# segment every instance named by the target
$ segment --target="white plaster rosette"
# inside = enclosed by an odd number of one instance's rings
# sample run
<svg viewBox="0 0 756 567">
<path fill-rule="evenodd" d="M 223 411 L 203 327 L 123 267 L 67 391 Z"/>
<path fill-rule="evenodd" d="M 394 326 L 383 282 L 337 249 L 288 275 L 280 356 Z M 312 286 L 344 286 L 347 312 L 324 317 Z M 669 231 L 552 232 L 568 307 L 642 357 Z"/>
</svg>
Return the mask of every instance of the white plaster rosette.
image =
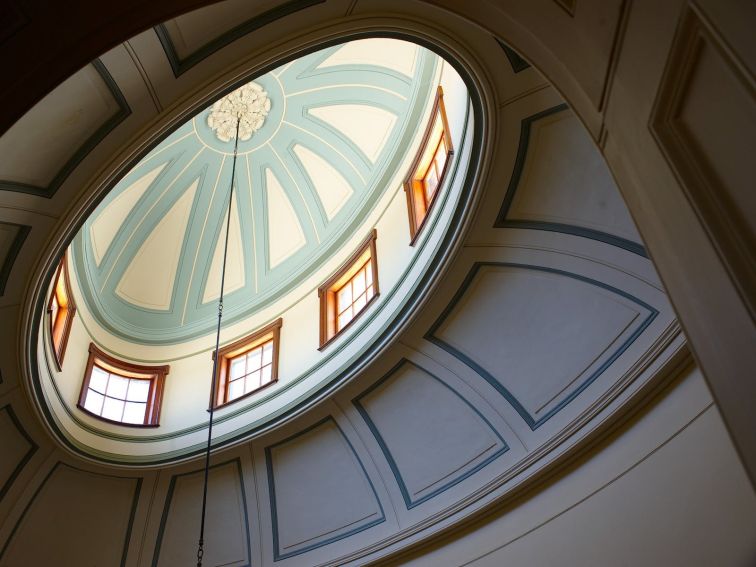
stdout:
<svg viewBox="0 0 756 567">
<path fill-rule="evenodd" d="M 217 138 L 225 143 L 234 139 L 236 134 L 237 118 L 242 117 L 239 126 L 239 140 L 244 141 L 249 140 L 255 132 L 262 127 L 271 107 L 271 102 L 263 88 L 254 82 L 250 82 L 235 90 L 219 100 L 212 107 L 207 118 L 207 124 L 214 131 Z"/>
</svg>

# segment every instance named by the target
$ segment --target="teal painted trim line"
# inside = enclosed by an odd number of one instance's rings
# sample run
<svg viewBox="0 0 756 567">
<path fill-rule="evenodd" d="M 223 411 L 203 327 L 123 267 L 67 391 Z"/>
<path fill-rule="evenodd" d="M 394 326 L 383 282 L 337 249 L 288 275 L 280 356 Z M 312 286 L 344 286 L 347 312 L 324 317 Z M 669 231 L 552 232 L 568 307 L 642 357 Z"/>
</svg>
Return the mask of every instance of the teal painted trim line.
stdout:
<svg viewBox="0 0 756 567">
<path fill-rule="evenodd" d="M 341 371 L 307 395 L 271 414 L 261 423 L 254 423 L 245 429 L 214 439 L 213 450 L 230 445 L 275 424 L 279 424 L 309 404 L 311 400 L 332 393 L 345 378 L 363 365 L 362 361 L 371 357 L 389 342 L 425 295 L 429 285 L 436 277 L 466 213 L 466 207 L 457 206 L 446 225 L 446 231 L 428 264 L 431 268 L 416 280 L 396 318 L 388 323 L 364 350 L 344 364 Z M 475 84 L 465 69 L 455 62 L 451 54 L 430 42 L 401 33 L 372 33 L 364 32 L 322 44 L 313 50 L 355 39 L 371 37 L 391 37 L 412 41 L 435 52 L 453 66 L 465 83 L 470 97 L 462 139 L 466 140 L 471 118 L 473 117 L 470 158 L 458 201 L 463 204 L 470 201 L 475 175 L 479 168 L 483 153 L 483 126 L 485 122 L 484 110 L 480 96 L 475 89 Z M 77 442 L 66 435 L 47 405 L 40 377 L 40 367 L 34 346 L 30 344 L 30 349 L 27 353 L 32 374 L 32 387 L 46 421 L 59 441 L 74 453 L 103 463 L 118 465 L 155 466 L 170 463 L 180 458 L 190 458 L 203 454 L 205 446 L 200 444 L 161 454 L 159 458 L 126 457 L 94 450 Z M 197 426 L 156 438 L 144 438 L 144 442 L 175 437 L 201 430 L 205 426 Z M 141 442 L 142 438 L 106 434 L 99 430 L 92 431 L 85 423 L 85 428 L 100 436 L 126 441 Z M 359 326 L 353 334 L 342 343 L 337 344 L 332 352 L 334 356 L 351 343 L 363 327 Z M 267 396 L 219 420 L 230 419 L 267 401 Z M 423 231 L 427 236 L 439 223 L 438 211 L 443 208 L 436 206 L 432 215 L 431 224 Z M 34 312 L 42 315 L 46 298 L 40 294 L 36 299 Z M 38 336 L 42 317 L 35 317 L 32 321 L 31 336 Z M 461 165 L 456 157 L 449 183 L 456 178 Z M 44 280 L 50 281 L 57 265 L 50 265 Z M 417 247 L 422 250 L 427 245 L 428 237 L 422 236 Z M 373 313 L 363 318 L 367 326 L 375 317 Z M 381 296 L 386 300 L 395 294 L 395 290 Z M 287 62 L 280 61 L 269 66 L 275 68 Z M 89 213 L 96 207 L 96 203 L 91 206 Z M 141 158 L 152 149 L 147 148 Z M 455 155 L 463 155 L 461 149 Z M 286 387 L 275 393 L 284 392 Z M 449 198 L 446 192 L 442 198 Z"/>
<path fill-rule="evenodd" d="M 27 237 L 31 230 L 31 226 L 5 222 L 0 222 L 0 225 L 11 226 L 17 227 L 18 230 L 2 264 L 0 268 L 0 296 L 4 295 L 5 290 L 9 277 L 18 255 Z"/>
<path fill-rule="evenodd" d="M 547 267 L 507 262 L 476 262 L 446 308 L 426 333 L 424 338 L 450 354 L 477 373 L 505 398 L 532 430 L 535 430 L 560 411 L 596 380 L 638 338 L 658 315 L 658 310 L 640 299 L 624 291 L 599 281 L 577 274 Z M 512 393 L 491 374 L 475 361 L 434 334 L 440 328 L 462 298 L 482 267 L 510 267 L 540 271 L 572 278 L 611 292 L 631 301 L 648 311 L 648 315 L 621 345 L 590 375 L 551 409 L 538 419 L 534 418 Z"/>
<path fill-rule="evenodd" d="M 275 21 L 299 11 L 325 2 L 325 0 L 293 0 L 265 12 L 246 21 L 207 43 L 183 59 L 179 57 L 178 53 L 167 29 L 163 24 L 155 25 L 154 30 L 164 50 L 175 77 L 177 78 L 209 56 L 242 37 Z"/>
<path fill-rule="evenodd" d="M 61 466 L 84 473 L 109 478 L 116 478 L 136 481 L 129 520 L 125 534 L 121 557 L 120 567 L 125 567 L 134 520 L 143 481 L 143 477 L 127 477 L 112 475 L 107 475 L 79 468 L 58 460 L 53 466 L 37 488 L 18 519 L 15 524 L 8 538 L 0 552 L 0 562 L 12 541 L 21 524 L 42 490 L 51 477 L 58 469 Z"/>
<path fill-rule="evenodd" d="M 6 412 L 11 422 L 18 432 L 26 441 L 29 445 L 29 448 L 19 461 L 14 469 L 0 489 L 0 503 L 2 501 L 19 475 L 32 458 L 39 448 L 33 439 L 24 428 L 18 419 L 11 405 L 8 404 L 0 408 L 0 411 Z"/>
<path fill-rule="evenodd" d="M 107 120 L 77 149 L 72 157 L 66 162 L 47 187 L 39 187 L 34 185 L 5 180 L 0 180 L 0 190 L 24 193 L 47 198 L 52 198 L 59 188 L 73 171 L 102 140 L 116 127 L 131 114 L 131 109 L 127 102 L 125 97 L 105 66 L 100 59 L 96 59 L 90 63 L 100 76 L 118 106 L 116 113 Z"/>
<path fill-rule="evenodd" d="M 516 74 L 526 69 L 530 68 L 530 64 L 524 59 L 513 49 L 501 40 L 497 38 L 494 38 L 502 49 L 514 73 Z"/>
<path fill-rule="evenodd" d="M 351 442 L 333 417 L 330 415 L 299 432 L 265 448 L 266 467 L 273 533 L 273 542 L 274 562 L 305 553 L 366 530 L 385 521 L 385 513 L 375 487 L 362 462 L 355 450 Z M 330 537 L 289 553 L 281 553 L 278 528 L 278 516 L 276 504 L 275 487 L 271 450 L 287 443 L 315 429 L 324 425 L 328 422 L 332 422 L 351 450 L 371 488 L 380 512 L 380 517 L 362 525 L 358 525 L 342 534 Z"/>
<path fill-rule="evenodd" d="M 507 218 L 511 206 L 520 183 L 529 147 L 531 127 L 534 122 L 541 119 L 569 109 L 568 104 L 560 104 L 522 119 L 519 143 L 512 175 L 501 207 L 494 225 L 495 228 L 520 228 L 558 232 L 591 239 L 618 247 L 648 259 L 645 248 L 639 243 L 601 231 L 568 224 L 533 220 L 516 220 Z"/>
<path fill-rule="evenodd" d="M 152 567 L 157 567 L 161 548 L 172 500 L 175 490 L 177 479 L 184 476 L 194 475 L 203 472 L 204 468 L 173 475 L 171 479 L 164 504 L 152 561 Z M 251 567 L 252 560 L 251 555 L 251 543 L 246 494 L 244 486 L 241 461 L 239 457 L 209 466 L 210 470 L 225 466 L 231 464 L 235 464 L 243 505 L 244 519 L 247 550 L 247 563 L 243 567 Z"/>
<path fill-rule="evenodd" d="M 128 554 L 128 550 L 131 538 L 131 534 L 133 530 L 134 523 L 143 481 L 143 477 L 138 477 L 134 492 L 134 496 L 132 498 L 132 504 L 128 522 L 124 545 L 122 554 L 120 567 L 125 567 Z"/>
<path fill-rule="evenodd" d="M 509 450 L 509 446 L 496 429 L 485 416 L 466 399 L 437 376 L 413 362 L 403 358 L 390 370 L 370 387 L 352 400 L 353 404 L 362 417 L 374 437 L 390 467 L 408 510 L 417 506 L 446 491 L 479 471 Z M 406 364 L 414 366 L 441 384 L 471 408 L 491 430 L 502 445 L 478 464 L 462 473 L 452 477 L 451 479 L 432 491 L 417 499 L 412 498 L 397 464 L 389 448 L 369 414 L 366 408 L 362 405 L 361 400 L 370 394 L 384 383 L 391 379 L 396 372 Z"/>
</svg>

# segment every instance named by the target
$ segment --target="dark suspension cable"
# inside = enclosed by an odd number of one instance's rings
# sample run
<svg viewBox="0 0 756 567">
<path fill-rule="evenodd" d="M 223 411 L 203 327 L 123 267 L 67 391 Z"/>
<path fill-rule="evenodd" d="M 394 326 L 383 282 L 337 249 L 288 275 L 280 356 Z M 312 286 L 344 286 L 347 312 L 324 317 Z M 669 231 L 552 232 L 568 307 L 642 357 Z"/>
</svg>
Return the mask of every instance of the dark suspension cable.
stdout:
<svg viewBox="0 0 756 567">
<path fill-rule="evenodd" d="M 197 554 L 197 567 L 202 567 L 202 562 L 204 551 L 204 537 L 210 456 L 213 420 L 213 415 L 215 404 L 218 363 L 219 340 L 220 336 L 223 305 L 224 287 L 231 217 L 231 210 L 235 176 L 235 169 L 237 158 L 239 131 L 241 115 L 237 119 L 235 142 L 232 165 L 231 184 L 229 194 L 223 257 L 221 272 L 220 294 L 218 306 L 218 319 L 215 350 L 213 365 L 209 414 L 208 434 L 205 459 L 204 478 L 200 531 Z"/>
</svg>

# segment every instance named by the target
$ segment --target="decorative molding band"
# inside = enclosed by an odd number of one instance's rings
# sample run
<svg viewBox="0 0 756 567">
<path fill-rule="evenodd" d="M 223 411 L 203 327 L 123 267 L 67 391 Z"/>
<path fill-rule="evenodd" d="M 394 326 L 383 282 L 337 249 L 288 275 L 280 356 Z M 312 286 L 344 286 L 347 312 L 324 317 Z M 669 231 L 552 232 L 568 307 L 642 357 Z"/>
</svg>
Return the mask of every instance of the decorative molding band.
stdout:
<svg viewBox="0 0 756 567">
<path fill-rule="evenodd" d="M 198 474 L 205 469 L 197 469 L 190 471 L 173 475 L 171 478 L 164 504 L 152 561 L 152 567 L 157 567 L 161 548 L 173 495 L 175 491 L 177 479 L 181 477 Z M 235 464 L 243 503 L 243 507 L 247 548 L 247 563 L 244 567 L 250 567 L 252 562 L 251 555 L 251 548 L 250 531 L 248 515 L 246 494 L 243 479 L 243 474 L 240 457 L 237 457 L 233 459 L 212 465 L 208 468 L 211 470 L 231 464 Z"/>
<path fill-rule="evenodd" d="M 351 401 L 364 420 L 374 437 L 387 461 L 401 493 L 408 510 L 446 491 L 479 471 L 509 450 L 509 446 L 496 429 L 485 416 L 467 400 L 442 380 L 424 368 L 407 359 L 403 358 L 382 377 Z M 411 495 L 388 446 L 361 401 L 363 399 L 391 378 L 406 363 L 419 369 L 446 388 L 471 408 L 490 429 L 500 441 L 502 446 L 473 467 L 450 479 L 432 491 L 421 497 L 413 500 Z"/>
<path fill-rule="evenodd" d="M 105 477 L 112 477 L 115 475 L 104 475 L 76 467 L 70 465 L 61 461 L 57 461 L 53 466 L 37 488 L 18 519 L 15 524 L 6 542 L 0 551 L 0 560 L 1 560 L 22 522 L 42 490 L 59 466 L 63 466 L 67 468 L 88 474 L 94 474 Z M 120 564 L 120 567 L 125 567 L 130 540 L 143 480 L 143 477 L 123 477 L 119 476 L 115 478 L 132 480 L 136 481 L 134 493 L 128 524 L 125 535 Z"/>
<path fill-rule="evenodd" d="M 756 85 L 753 75 L 694 4 L 690 4 L 683 14 L 671 48 L 649 123 L 649 128 L 666 160 L 722 259 L 752 316 L 756 317 L 756 244 L 753 228 L 753 218 L 749 219 L 748 202 L 752 203 L 753 185 L 751 160 L 754 141 L 753 125 Z M 712 122 L 700 123 L 701 115 L 718 117 Z M 706 151 L 709 147 L 719 146 L 719 151 Z"/>
<path fill-rule="evenodd" d="M 273 536 L 273 544 L 274 562 L 301 554 L 321 547 L 363 531 L 382 523 L 385 521 L 385 512 L 374 485 L 355 449 L 351 442 L 333 417 L 329 415 L 321 420 L 298 432 L 272 445 L 265 447 L 265 457 Z M 357 525 L 352 529 L 340 534 L 313 543 L 304 547 L 288 553 L 281 553 L 278 526 L 278 515 L 276 503 L 274 475 L 272 461 L 272 449 L 285 444 L 329 422 L 333 423 L 353 454 L 360 467 L 365 478 L 369 484 L 380 512 L 379 517 L 363 525 Z"/>
<path fill-rule="evenodd" d="M 524 59 L 514 50 L 498 38 L 494 38 L 504 52 L 511 66 L 514 73 L 516 74 L 531 67 L 529 63 Z"/>
<path fill-rule="evenodd" d="M 4 295 L 7 282 L 16 259 L 28 235 L 31 230 L 31 226 L 7 222 L 0 221 L 0 225 L 11 226 L 17 227 L 18 231 L 8 251 L 0 269 L 0 297 Z"/>
<path fill-rule="evenodd" d="M 577 274 L 549 267 L 507 262 L 476 262 L 445 309 L 425 334 L 425 339 L 447 352 L 474 371 L 485 380 L 504 397 L 531 429 L 535 430 L 560 411 L 596 380 L 645 330 L 659 313 L 657 309 L 624 291 L 599 281 Z M 516 397 L 491 374 L 475 361 L 434 334 L 440 328 L 462 298 L 482 267 L 510 267 L 540 271 L 572 278 L 614 293 L 639 305 L 648 312 L 647 316 L 621 345 L 593 372 L 558 403 L 538 419 L 534 418 Z"/>
<path fill-rule="evenodd" d="M 74 170 L 102 141 L 106 136 L 131 114 L 131 109 L 116 82 L 100 59 L 96 59 L 90 63 L 100 76 L 118 106 L 116 113 L 107 120 L 79 147 L 58 172 L 47 187 L 40 187 L 29 184 L 5 180 L 0 180 L 0 190 L 18 192 L 51 199 L 60 187 Z"/>
<path fill-rule="evenodd" d="M 182 59 L 179 55 L 168 30 L 164 24 L 159 24 L 153 28 L 161 44 L 172 69 L 174 76 L 177 78 L 190 69 L 214 53 L 220 50 L 238 39 L 279 19 L 286 17 L 296 12 L 325 2 L 325 0 L 292 0 L 288 2 L 271 9 L 242 23 L 212 40 Z"/>
<path fill-rule="evenodd" d="M 644 248 L 641 244 L 605 232 L 579 226 L 553 222 L 532 220 L 508 219 L 507 216 L 520 183 L 527 157 L 529 146 L 531 129 L 533 122 L 569 109 L 568 105 L 563 103 L 524 118 L 521 122 L 520 138 L 514 166 L 508 187 L 494 226 L 496 228 L 520 228 L 558 232 L 591 239 L 621 248 L 646 258 L 648 257 Z"/>
<path fill-rule="evenodd" d="M 0 489 L 0 500 L 1 502 L 17 478 L 39 448 L 33 439 L 24 428 L 18 419 L 11 405 L 8 404 L 0 408 L 0 411 L 5 411 L 12 423 L 19 433 L 29 444 L 29 448 L 17 464 L 13 471 Z"/>
</svg>

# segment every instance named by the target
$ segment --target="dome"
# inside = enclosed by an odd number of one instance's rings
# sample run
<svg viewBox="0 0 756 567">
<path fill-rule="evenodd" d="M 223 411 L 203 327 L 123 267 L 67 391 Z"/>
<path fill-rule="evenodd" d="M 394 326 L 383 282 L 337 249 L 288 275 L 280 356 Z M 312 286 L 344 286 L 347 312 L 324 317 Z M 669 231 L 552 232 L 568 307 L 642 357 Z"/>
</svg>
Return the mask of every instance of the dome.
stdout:
<svg viewBox="0 0 756 567">
<path fill-rule="evenodd" d="M 122 176 L 87 220 L 72 244 L 72 257 L 81 293 L 92 316 L 108 332 L 127 341 L 153 345 L 176 343 L 209 334 L 215 327 L 232 165 L 236 163 L 224 305 L 224 323 L 229 324 L 249 317 L 293 289 L 307 274 L 335 253 L 376 207 L 409 153 L 438 81 L 441 66 L 435 53 L 407 41 L 376 38 L 355 41 L 318 50 L 230 88 L 235 89 L 180 124 Z M 238 162 L 233 160 L 236 117 L 222 110 L 235 102 L 247 111 L 239 137 Z"/>
<path fill-rule="evenodd" d="M 438 254 L 438 243 L 456 229 L 471 206 L 468 161 L 475 122 L 467 89 L 456 69 L 434 52 L 408 40 L 372 36 L 317 49 L 277 65 L 264 74 L 244 73 L 203 99 L 121 171 L 112 187 L 100 187 L 100 201 L 82 222 L 48 288 L 49 305 L 39 333 L 40 381 L 47 407 L 63 425 L 60 435 L 90 456 L 110 462 L 138 465 L 185 458 L 202 451 L 208 395 L 213 384 L 215 444 L 234 444 L 283 421 L 327 390 L 348 379 L 392 340 L 390 335 L 412 315 L 408 306 L 421 301 L 450 251 Z M 224 253 L 226 262 L 219 350 L 215 351 Z M 413 176 L 433 167 L 433 193 Z"/>
</svg>

